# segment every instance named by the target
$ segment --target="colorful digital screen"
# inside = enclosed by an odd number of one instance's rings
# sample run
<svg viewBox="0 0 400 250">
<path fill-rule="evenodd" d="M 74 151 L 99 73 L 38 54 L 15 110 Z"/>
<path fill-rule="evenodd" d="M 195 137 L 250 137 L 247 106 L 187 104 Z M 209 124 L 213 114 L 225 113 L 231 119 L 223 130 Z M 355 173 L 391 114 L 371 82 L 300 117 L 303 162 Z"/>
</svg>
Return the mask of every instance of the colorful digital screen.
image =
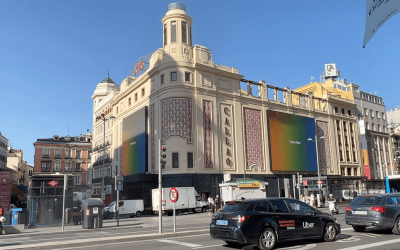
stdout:
<svg viewBox="0 0 400 250">
<path fill-rule="evenodd" d="M 318 171 L 315 139 L 316 131 L 314 118 L 305 117 L 269 110 L 268 113 L 269 138 L 270 146 L 270 155 L 271 171 Z M 313 140 L 308 140 L 310 138 Z"/>
<path fill-rule="evenodd" d="M 127 117 L 123 119 L 122 128 L 122 175 L 125 176 L 134 174 L 143 173 L 147 172 L 148 167 L 147 166 L 147 107 L 144 107 Z"/>
</svg>

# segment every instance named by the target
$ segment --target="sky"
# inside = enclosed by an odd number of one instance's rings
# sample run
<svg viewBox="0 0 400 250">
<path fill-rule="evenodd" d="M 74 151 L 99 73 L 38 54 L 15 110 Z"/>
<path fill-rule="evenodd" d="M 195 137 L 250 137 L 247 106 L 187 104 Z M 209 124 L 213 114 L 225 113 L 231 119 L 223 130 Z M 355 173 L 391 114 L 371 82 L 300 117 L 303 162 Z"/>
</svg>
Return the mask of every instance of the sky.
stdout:
<svg viewBox="0 0 400 250">
<path fill-rule="evenodd" d="M 24 159 L 32 166 L 34 162 L 34 142 L 39 138 L 50 138 L 54 135 L 67 136 L 76 136 L 92 130 L 92 95 L 96 87 L 108 74 L 119 85 L 140 57 L 152 53 L 162 46 L 162 27 L 161 20 L 167 11 L 168 4 L 174 1 L 160 0 L 137 1 L 133 0 L 71 0 L 65 1 L 43 0 L 0 0 L 0 108 L 3 114 L 0 119 L 0 131 L 9 141 L 11 148 L 24 150 Z M 214 63 L 237 68 L 245 79 L 256 81 L 264 80 L 270 85 L 294 89 L 310 83 L 312 77 L 318 81 L 326 63 L 336 63 L 342 78 L 359 85 L 361 90 L 383 97 L 387 110 L 400 104 L 398 97 L 399 87 L 397 81 L 399 70 L 399 55 L 398 42 L 400 38 L 400 15 L 396 15 L 383 25 L 366 46 L 362 48 L 365 27 L 366 1 L 330 0 L 260 0 L 256 1 L 220 0 L 180 0 L 187 6 L 187 12 L 193 19 L 192 34 L 194 43 L 211 49 Z"/>
</svg>

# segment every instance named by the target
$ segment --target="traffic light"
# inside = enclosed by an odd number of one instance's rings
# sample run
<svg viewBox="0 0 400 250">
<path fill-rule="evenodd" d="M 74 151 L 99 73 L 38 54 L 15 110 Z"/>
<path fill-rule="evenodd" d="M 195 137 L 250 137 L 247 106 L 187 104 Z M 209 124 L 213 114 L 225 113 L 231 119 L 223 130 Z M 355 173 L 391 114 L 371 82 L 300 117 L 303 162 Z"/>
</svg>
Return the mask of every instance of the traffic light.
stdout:
<svg viewBox="0 0 400 250">
<path fill-rule="evenodd" d="M 165 168 L 166 160 L 166 149 L 165 145 L 161 145 L 160 152 L 160 159 L 161 167 L 164 168 Z"/>
</svg>

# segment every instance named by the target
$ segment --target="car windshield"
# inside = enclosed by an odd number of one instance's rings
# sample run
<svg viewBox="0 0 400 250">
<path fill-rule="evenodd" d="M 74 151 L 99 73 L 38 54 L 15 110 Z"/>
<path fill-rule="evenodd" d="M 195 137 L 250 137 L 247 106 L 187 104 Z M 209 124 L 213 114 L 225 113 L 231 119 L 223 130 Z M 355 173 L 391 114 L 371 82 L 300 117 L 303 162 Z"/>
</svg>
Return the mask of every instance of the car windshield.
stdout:
<svg viewBox="0 0 400 250">
<path fill-rule="evenodd" d="M 244 211 L 248 204 L 238 203 L 230 203 L 228 204 L 222 208 L 222 211 L 227 212 L 239 212 Z"/>
<path fill-rule="evenodd" d="M 381 197 L 375 196 L 359 196 L 355 198 L 351 204 L 352 205 L 376 205 L 380 203 L 381 199 Z"/>
</svg>

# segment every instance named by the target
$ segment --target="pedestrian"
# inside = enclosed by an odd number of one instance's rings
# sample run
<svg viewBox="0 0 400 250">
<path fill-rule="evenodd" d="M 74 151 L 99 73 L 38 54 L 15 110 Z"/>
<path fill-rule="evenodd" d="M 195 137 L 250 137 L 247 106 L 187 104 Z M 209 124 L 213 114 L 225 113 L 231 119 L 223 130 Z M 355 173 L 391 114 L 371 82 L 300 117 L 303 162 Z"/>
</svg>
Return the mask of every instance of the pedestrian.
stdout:
<svg viewBox="0 0 400 250">
<path fill-rule="evenodd" d="M 218 211 L 220 207 L 220 200 L 219 195 L 216 195 L 216 199 L 215 197 L 214 202 L 216 211 Z"/>
<path fill-rule="evenodd" d="M 213 198 L 209 197 L 208 197 L 207 201 L 208 207 L 208 209 L 212 209 L 211 199 Z"/>
<path fill-rule="evenodd" d="M 4 214 L 4 210 L 1 205 L 0 203 L 0 225 L 2 225 L 5 220 Z"/>
<path fill-rule="evenodd" d="M 311 198 L 309 194 L 307 194 L 305 198 L 307 206 L 308 205 L 310 205 L 310 202 Z"/>
<path fill-rule="evenodd" d="M 215 207 L 214 200 L 215 199 L 211 198 L 210 199 L 211 212 L 209 213 L 210 217 L 213 213 L 214 215 L 215 209 Z"/>
<path fill-rule="evenodd" d="M 316 203 L 315 205 L 316 200 L 314 195 L 312 192 L 310 199 L 310 206 L 315 207 Z"/>
</svg>

